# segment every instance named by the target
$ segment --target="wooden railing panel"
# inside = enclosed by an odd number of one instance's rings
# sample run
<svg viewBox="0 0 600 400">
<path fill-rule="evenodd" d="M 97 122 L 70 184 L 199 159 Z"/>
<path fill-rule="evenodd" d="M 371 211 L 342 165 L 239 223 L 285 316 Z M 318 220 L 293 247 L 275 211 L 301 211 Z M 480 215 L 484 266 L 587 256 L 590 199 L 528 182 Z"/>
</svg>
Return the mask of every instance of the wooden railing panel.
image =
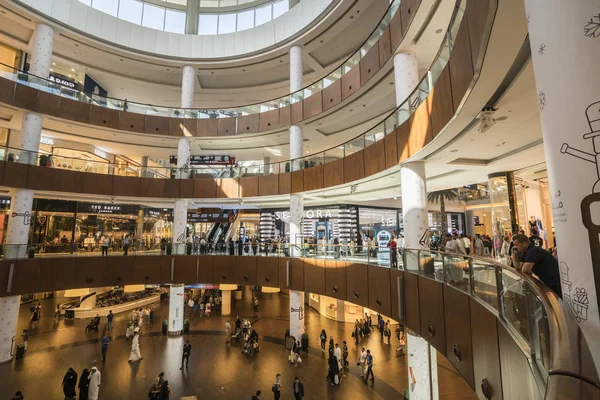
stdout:
<svg viewBox="0 0 600 400">
<path fill-rule="evenodd" d="M 282 173 L 280 174 L 279 175 L 279 194 L 290 194 L 292 189 L 291 184 L 291 173 Z"/>
<path fill-rule="evenodd" d="M 419 292 L 421 336 L 424 338 L 441 353 L 446 357 L 446 347 L 443 294 L 442 283 L 425 277 L 419 276 Z"/>
<path fill-rule="evenodd" d="M 131 284 L 135 282 L 134 269 L 134 263 L 126 257 L 113 257 L 106 265 L 106 269 L 104 273 L 104 282 L 103 286 L 122 286 Z M 77 268 L 78 264 L 74 267 Z"/>
<path fill-rule="evenodd" d="M 391 38 L 390 33 L 391 29 L 389 25 L 383 32 L 378 41 L 379 65 L 381 69 L 387 61 L 391 56 L 392 52 L 391 43 Z"/>
<path fill-rule="evenodd" d="M 134 263 L 134 281 L 139 284 L 159 284 L 165 282 L 161 282 L 161 271 L 162 257 L 144 256 L 130 256 L 129 261 Z M 133 261 L 130 259 L 133 258 Z"/>
<path fill-rule="evenodd" d="M 402 21 L 402 25 L 404 29 L 404 34 L 407 31 L 418 9 L 419 4 L 421 0 L 403 0 L 400 5 L 400 13 Z"/>
<path fill-rule="evenodd" d="M 122 176 L 113 176 L 113 195 L 117 196 L 140 197 L 141 193 L 141 182 L 139 178 Z"/>
<path fill-rule="evenodd" d="M 304 103 L 302 100 L 291 105 L 291 124 L 294 124 L 300 122 L 304 119 L 303 114 L 303 107 Z"/>
<path fill-rule="evenodd" d="M 165 193 L 165 179 L 144 178 L 140 178 L 141 183 L 140 186 L 140 195 L 143 197 L 152 197 L 161 198 L 170 197 L 170 194 Z"/>
<path fill-rule="evenodd" d="M 291 106 L 286 106 L 279 109 L 279 127 L 283 127 L 291 125 Z"/>
<path fill-rule="evenodd" d="M 421 313 L 420 315 L 419 283 L 418 274 L 406 272 L 404 275 L 404 283 L 405 293 L 404 300 L 406 319 L 406 324 L 410 329 L 418 334 L 421 334 Z M 426 330 L 423 335 L 427 333 Z"/>
<path fill-rule="evenodd" d="M 212 179 L 205 178 L 193 179 L 193 198 L 218 198 L 217 191 L 218 191 L 217 184 L 216 180 Z"/>
<path fill-rule="evenodd" d="M 279 114 L 280 110 L 278 109 L 267 111 L 267 112 L 260 113 L 259 122 L 259 131 L 262 132 L 269 131 L 275 129 L 279 127 Z"/>
<path fill-rule="evenodd" d="M 262 114 L 249 114 L 251 115 L 242 116 L 238 117 L 238 135 L 242 134 L 255 133 L 259 132 L 259 116 Z"/>
<path fill-rule="evenodd" d="M 213 276 L 213 268 L 214 256 L 210 255 L 199 255 L 198 258 L 198 283 L 204 283 L 206 284 L 216 282 Z"/>
<path fill-rule="evenodd" d="M 305 291 L 304 263 L 302 259 L 294 258 L 290 258 L 290 274 L 289 272 L 290 279 L 290 289 L 292 290 Z M 284 277 L 285 275 L 285 263 L 284 265 Z M 281 269 L 281 263 L 280 266 Z"/>
<path fill-rule="evenodd" d="M 113 175 L 97 174 L 86 174 L 85 176 L 81 176 L 81 174 L 77 174 L 79 179 L 82 183 L 81 189 L 81 193 L 92 194 L 99 194 L 108 196 L 112 195 L 113 191 Z"/>
<path fill-rule="evenodd" d="M 83 123 L 90 123 L 91 106 L 89 104 L 78 101 L 60 97 L 59 104 L 58 116 L 61 118 L 67 119 Z"/>
<path fill-rule="evenodd" d="M 390 283 L 391 293 L 391 303 L 392 313 L 391 317 L 402 324 L 406 324 L 406 319 L 404 314 L 405 310 L 404 301 L 405 297 L 405 293 L 404 291 L 406 286 L 404 280 L 404 272 L 396 269 L 391 269 L 391 279 Z M 398 284 L 398 278 L 400 278 L 401 286 L 399 291 Z M 398 299 L 401 293 L 402 297 L 400 303 Z M 399 306 L 402 306 L 402 310 L 400 310 Z M 402 318 L 400 317 L 402 312 Z"/>
<path fill-rule="evenodd" d="M 291 192 L 294 193 L 299 193 L 304 191 L 304 170 L 301 170 L 297 171 L 293 171 L 291 174 Z"/>
<path fill-rule="evenodd" d="M 224 179 L 216 179 L 217 189 L 217 198 L 239 198 L 239 180 L 236 178 L 226 178 Z"/>
<path fill-rule="evenodd" d="M 323 111 L 323 99 L 322 97 L 323 91 L 319 91 L 315 93 L 308 97 L 303 100 L 303 108 L 304 112 L 303 119 L 308 119 L 313 117 L 319 114 Z"/>
<path fill-rule="evenodd" d="M 165 193 L 168 193 L 170 198 L 178 198 L 180 197 L 179 192 L 179 180 L 177 179 L 165 179 Z"/>
<path fill-rule="evenodd" d="M 312 167 L 303 170 L 304 173 L 303 176 L 304 181 L 303 186 L 304 191 L 309 191 L 321 189 L 324 187 L 324 165 Z"/>
<path fill-rule="evenodd" d="M 378 46 L 373 46 L 361 60 L 360 63 L 360 81 L 361 87 L 365 85 L 367 81 L 373 77 L 380 69 L 379 62 L 379 50 Z"/>
<path fill-rule="evenodd" d="M 214 256 L 213 261 L 213 283 L 217 284 L 228 283 L 235 284 L 235 263 L 232 256 Z"/>
<path fill-rule="evenodd" d="M 6 104 L 12 105 L 13 103 L 16 83 L 10 80 L 0 77 L 0 102 Z"/>
<path fill-rule="evenodd" d="M 28 175 L 29 165 L 15 162 L 4 162 L 3 176 L 2 185 L 7 187 L 14 188 L 28 188 L 35 189 L 35 187 L 28 185 Z"/>
<path fill-rule="evenodd" d="M 401 12 L 396 12 L 393 16 L 390 22 L 390 35 L 391 45 L 392 49 L 397 49 L 404 37 L 404 33 L 403 29 L 402 24 Z"/>
<path fill-rule="evenodd" d="M 369 294 L 369 307 L 370 309 L 379 313 L 386 317 L 386 320 L 391 317 L 392 313 L 391 298 L 390 299 L 391 293 L 390 283 L 391 281 L 390 268 L 377 268 L 369 267 L 368 270 Z"/>
<path fill-rule="evenodd" d="M 13 105 L 16 107 L 34 111 L 37 110 L 37 96 L 38 90 L 32 87 L 27 86 L 18 84 L 14 93 Z"/>
<path fill-rule="evenodd" d="M 446 353 L 449 360 L 470 386 L 473 390 L 475 386 L 473 371 L 473 358 L 471 334 L 471 326 L 470 307 L 469 300 L 470 296 L 448 285 L 443 285 L 446 343 Z"/>
<path fill-rule="evenodd" d="M 473 66 L 478 65 L 479 56 L 484 54 L 482 47 L 485 32 L 488 25 L 488 20 L 490 8 L 490 1 L 468 1 L 466 8 L 466 15 L 468 26 Z"/>
<path fill-rule="evenodd" d="M 341 78 L 327 87 L 323 91 L 323 110 L 327 110 L 335 106 L 340 103 L 341 103 L 342 99 L 341 86 Z"/>
<path fill-rule="evenodd" d="M 304 259 L 304 291 L 311 293 L 325 293 L 325 268 L 324 264 L 325 260 L 321 259 Z"/>
<path fill-rule="evenodd" d="M 278 258 L 274 257 L 263 257 L 265 258 L 260 258 L 260 262 L 258 262 L 257 271 L 257 276 L 256 280 L 258 286 L 279 287 L 284 285 L 284 282 L 280 282 L 279 275 L 279 262 Z"/>
<path fill-rule="evenodd" d="M 236 268 L 235 269 L 235 282 L 239 285 L 245 285 L 256 286 L 257 282 L 258 256 L 236 256 L 235 259 Z"/>
<path fill-rule="evenodd" d="M 364 149 L 364 160 L 365 176 L 370 176 L 385 170 L 386 168 L 386 158 L 385 145 L 383 140 L 374 143 Z"/>
<path fill-rule="evenodd" d="M 257 197 L 259 194 L 259 176 L 253 176 L 251 177 L 242 177 L 240 180 L 240 197 L 246 198 L 249 197 Z"/>
<path fill-rule="evenodd" d="M 452 91 L 454 109 L 457 110 L 465 95 L 473 79 L 474 75 L 471 50 L 469 41 L 469 37 L 467 23 L 467 18 L 464 18 L 458 31 L 452 52 L 450 56 L 449 63 Z"/>
<path fill-rule="evenodd" d="M 450 77 L 450 72 L 448 67 L 446 67 L 436 82 L 432 91 L 427 99 L 430 109 L 432 132 L 432 137 L 435 138 L 454 116 L 454 110 Z"/>
<path fill-rule="evenodd" d="M 385 168 L 387 169 L 391 168 L 396 165 L 397 165 L 398 161 L 398 153 L 397 148 L 398 150 L 397 137 L 397 130 L 394 131 L 387 135 L 384 140 L 385 156 Z"/>
<path fill-rule="evenodd" d="M 408 140 L 409 156 L 411 157 L 419 151 L 433 139 L 433 136 L 428 102 L 423 102 L 409 118 L 409 128 L 410 130 Z"/>
<path fill-rule="evenodd" d="M 270 174 L 272 175 L 259 176 L 259 196 L 274 196 L 279 194 L 279 174 Z"/>
<path fill-rule="evenodd" d="M 37 111 L 40 113 L 53 116 L 59 116 L 59 109 L 60 97 L 52 94 L 40 91 L 38 94 L 38 107 Z"/>
<path fill-rule="evenodd" d="M 343 75 L 341 81 L 342 89 L 342 100 L 344 100 L 354 93 L 360 89 L 361 85 L 361 79 L 360 64 L 358 64 L 353 67 L 347 73 Z"/>
<path fill-rule="evenodd" d="M 119 111 L 100 106 L 92 105 L 91 108 L 91 119 L 90 123 L 94 125 L 106 127 L 112 129 L 118 129 L 119 125 L 118 123 L 119 115 Z M 154 117 L 157 123 L 164 123 L 164 118 Z M 145 133 L 162 134 L 160 130 L 155 131 Z"/>
<path fill-rule="evenodd" d="M 120 130 L 134 132 L 145 132 L 145 125 L 144 127 L 145 120 L 145 115 L 127 112 L 121 111 L 119 113 L 119 120 L 118 129 Z M 60 107 L 62 111 L 63 105 L 63 101 L 61 97 Z"/>
<path fill-rule="evenodd" d="M 364 154 L 364 150 L 360 150 L 343 158 L 344 164 L 344 182 L 347 183 L 355 181 L 361 179 L 365 177 Z"/>
<path fill-rule="evenodd" d="M 327 167 L 324 171 L 324 187 L 330 187 L 340 185 L 344 183 L 344 159 L 338 159 L 327 164 Z"/>
<path fill-rule="evenodd" d="M 346 284 L 347 282 L 347 269 L 348 263 L 343 261 L 331 260 L 325 260 L 325 289 L 323 293 L 328 296 L 343 300 L 346 300 L 347 292 Z"/>
<path fill-rule="evenodd" d="M 368 267 L 366 264 L 348 263 L 346 277 L 347 275 L 346 296 L 346 300 L 348 301 L 364 307 L 369 307 L 369 297 L 368 293 L 369 289 L 368 280 Z"/>
<path fill-rule="evenodd" d="M 230 117 L 228 118 L 221 118 L 217 119 L 218 123 L 218 136 L 231 136 L 236 134 L 236 118 Z"/>
</svg>

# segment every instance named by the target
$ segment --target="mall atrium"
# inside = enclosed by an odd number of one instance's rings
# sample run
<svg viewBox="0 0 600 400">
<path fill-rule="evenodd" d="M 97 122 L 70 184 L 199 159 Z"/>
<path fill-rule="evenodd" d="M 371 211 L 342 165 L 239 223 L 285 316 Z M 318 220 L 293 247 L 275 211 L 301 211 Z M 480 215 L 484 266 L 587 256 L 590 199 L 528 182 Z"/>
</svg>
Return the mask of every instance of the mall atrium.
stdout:
<svg viewBox="0 0 600 400">
<path fill-rule="evenodd" d="M 7 399 L 161 400 L 248 399 L 494 399 L 517 400 L 600 399 L 600 78 L 600 2 L 591 0 L 0 0 L 0 397 Z"/>
</svg>

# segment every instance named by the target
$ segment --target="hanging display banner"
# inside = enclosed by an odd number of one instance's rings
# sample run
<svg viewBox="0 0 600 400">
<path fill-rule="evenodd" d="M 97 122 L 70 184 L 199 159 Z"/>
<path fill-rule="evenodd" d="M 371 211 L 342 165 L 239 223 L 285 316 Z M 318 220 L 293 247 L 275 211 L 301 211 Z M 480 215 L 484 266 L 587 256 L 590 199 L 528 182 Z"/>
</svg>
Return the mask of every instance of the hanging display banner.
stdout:
<svg viewBox="0 0 600 400">
<path fill-rule="evenodd" d="M 599 316 L 600 300 L 597 293 L 600 289 L 600 80 L 596 79 L 600 62 L 598 47 L 600 43 L 600 18 L 597 0 L 526 0 L 525 2 L 545 154 L 552 200 L 552 211 L 562 283 L 562 296 L 579 322 L 592 354 L 597 368 L 600 368 L 600 320 Z"/>
</svg>

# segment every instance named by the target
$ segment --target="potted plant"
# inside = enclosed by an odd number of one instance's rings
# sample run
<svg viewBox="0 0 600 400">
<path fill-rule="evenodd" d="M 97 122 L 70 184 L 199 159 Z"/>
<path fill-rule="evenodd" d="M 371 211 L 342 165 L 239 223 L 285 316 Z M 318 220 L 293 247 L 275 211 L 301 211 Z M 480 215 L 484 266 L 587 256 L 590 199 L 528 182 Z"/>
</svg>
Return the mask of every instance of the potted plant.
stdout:
<svg viewBox="0 0 600 400">
<path fill-rule="evenodd" d="M 301 340 L 301 344 L 302 350 L 307 352 L 309 348 L 309 337 L 307 333 L 306 332 L 302 334 Z"/>
<path fill-rule="evenodd" d="M 189 319 L 185 319 L 184 321 L 183 328 L 183 333 L 185 334 L 189 334 L 190 325 L 190 321 Z"/>
<path fill-rule="evenodd" d="M 168 320 L 163 320 L 162 325 L 162 335 L 167 335 L 168 325 Z"/>
</svg>

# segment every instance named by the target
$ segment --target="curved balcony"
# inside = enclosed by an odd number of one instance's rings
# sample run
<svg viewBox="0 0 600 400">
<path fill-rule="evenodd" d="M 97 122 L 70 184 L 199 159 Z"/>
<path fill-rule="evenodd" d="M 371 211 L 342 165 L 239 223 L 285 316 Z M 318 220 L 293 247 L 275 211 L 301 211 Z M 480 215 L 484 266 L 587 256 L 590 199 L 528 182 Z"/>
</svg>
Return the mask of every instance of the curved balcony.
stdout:
<svg viewBox="0 0 600 400">
<path fill-rule="evenodd" d="M 446 357 L 480 398 L 496 398 L 502 394 L 504 398 L 549 399 L 591 399 L 600 396 L 600 381 L 589 349 L 571 311 L 554 293 L 537 280 L 491 260 L 435 251 L 408 249 L 397 255 L 399 268 L 388 268 L 390 255 L 387 248 L 380 248 L 376 258 L 368 258 L 343 245 L 340 249 L 304 245 L 301 257 L 289 257 L 287 249 L 280 249 L 270 256 L 232 255 L 162 255 L 158 252 L 138 252 L 128 256 L 41 257 L 32 259 L 4 260 L 0 262 L 0 296 L 98 286 L 118 286 L 134 284 L 205 283 L 264 286 L 320 294 L 355 303 L 398 321 L 422 336 L 435 348 Z"/>
<path fill-rule="evenodd" d="M 400 46 L 413 18 L 419 9 L 420 1 L 407 1 L 393 0 L 377 27 L 359 49 L 331 73 L 322 79 L 294 93 L 262 103 L 226 109 L 189 109 L 173 108 L 130 102 L 125 100 L 108 98 L 69 89 L 56 83 L 4 66 L 0 70 L 8 71 L 0 73 L 0 101 L 28 110 L 82 123 L 129 132 L 171 136 L 218 137 L 273 131 L 314 118 L 320 114 L 332 110 L 344 101 L 351 98 L 385 67 L 391 65 L 391 57 Z"/>
<path fill-rule="evenodd" d="M 427 75 L 405 102 L 374 128 L 344 144 L 309 157 L 272 164 L 219 169 L 209 168 L 194 170 L 191 179 L 167 179 L 180 176 L 177 169 L 164 168 L 144 170 L 139 178 L 112 175 L 115 169 L 106 163 L 89 163 L 95 173 L 89 173 L 30 165 L 37 164 L 40 154 L 8 149 L 0 166 L 1 186 L 68 192 L 133 197 L 178 198 L 244 198 L 262 196 L 273 196 L 321 189 L 353 182 L 378 173 L 398 165 L 416 154 L 442 131 L 458 110 L 472 83 L 483 57 L 479 48 L 470 42 L 484 44 L 481 38 L 473 37 L 474 32 L 485 32 L 486 18 L 463 18 L 468 14 L 486 16 L 491 10 L 486 3 L 469 1 L 465 10 L 463 1 L 457 9 L 445 41 Z M 15 96 L 21 103 L 32 96 Z"/>
</svg>

